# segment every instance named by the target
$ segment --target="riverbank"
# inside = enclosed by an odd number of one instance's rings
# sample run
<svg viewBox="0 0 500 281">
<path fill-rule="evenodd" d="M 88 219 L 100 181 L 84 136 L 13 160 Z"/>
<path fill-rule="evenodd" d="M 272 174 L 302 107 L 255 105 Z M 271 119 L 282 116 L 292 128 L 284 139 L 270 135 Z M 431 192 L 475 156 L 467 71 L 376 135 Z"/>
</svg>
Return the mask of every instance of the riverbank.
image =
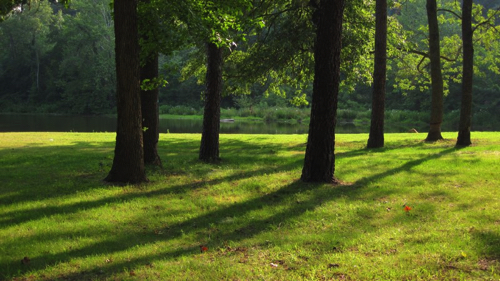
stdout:
<svg viewBox="0 0 500 281">
<path fill-rule="evenodd" d="M 158 148 L 165 169 L 148 167 L 149 184 L 117 186 L 102 183 L 112 163 L 115 137 L 114 133 L 0 133 L 0 160 L 0 279 L 67 280 L 222 280 L 226 279 L 305 280 L 331 279 L 372 280 L 436 280 L 500 280 L 500 231 L 498 219 L 500 215 L 498 167 L 500 151 L 500 133 L 472 132 L 473 146 L 460 149 L 454 147 L 456 133 L 444 133 L 446 140 L 435 143 L 425 143 L 423 134 L 386 134 L 386 148 L 365 150 L 367 134 L 338 135 L 336 145 L 336 176 L 345 183 L 335 187 L 325 184 L 306 184 L 299 181 L 304 155 L 306 135 L 221 135 L 220 146 L 222 162 L 209 166 L 197 160 L 200 134 L 161 134 Z"/>
</svg>

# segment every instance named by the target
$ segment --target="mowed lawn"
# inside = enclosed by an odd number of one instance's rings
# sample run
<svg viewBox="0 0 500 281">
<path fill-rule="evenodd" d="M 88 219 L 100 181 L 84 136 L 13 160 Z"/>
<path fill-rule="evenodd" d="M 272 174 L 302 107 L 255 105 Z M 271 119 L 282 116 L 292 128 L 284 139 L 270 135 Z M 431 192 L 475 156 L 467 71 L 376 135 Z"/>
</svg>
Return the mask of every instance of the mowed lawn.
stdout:
<svg viewBox="0 0 500 281">
<path fill-rule="evenodd" d="M 112 164 L 115 133 L 0 133 L 0 280 L 500 280 L 500 133 L 472 132 L 472 147 L 455 148 L 456 133 L 444 133 L 446 140 L 433 143 L 424 143 L 425 134 L 386 134 L 386 148 L 365 150 L 368 134 L 336 135 L 336 175 L 343 185 L 305 184 L 300 179 L 307 135 L 221 135 L 220 147 L 222 160 L 219 164 L 203 164 L 197 160 L 200 138 L 199 134 L 162 134 L 158 145 L 164 168 L 148 167 L 149 184 L 114 186 L 103 181 Z"/>
</svg>

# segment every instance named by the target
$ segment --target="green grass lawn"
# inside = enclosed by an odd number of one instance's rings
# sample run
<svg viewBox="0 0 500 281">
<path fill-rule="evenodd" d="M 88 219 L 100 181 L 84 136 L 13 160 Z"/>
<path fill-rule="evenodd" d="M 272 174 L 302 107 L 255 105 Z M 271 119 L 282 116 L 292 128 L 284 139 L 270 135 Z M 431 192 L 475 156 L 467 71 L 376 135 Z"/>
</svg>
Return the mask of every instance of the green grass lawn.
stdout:
<svg viewBox="0 0 500 281">
<path fill-rule="evenodd" d="M 431 144 L 423 142 L 425 134 L 386 134 L 386 148 L 370 150 L 364 149 L 368 135 L 338 135 L 336 146 L 336 175 L 344 184 L 340 186 L 321 184 L 306 184 L 299 181 L 304 155 L 306 135 L 221 135 L 220 147 L 222 162 L 212 165 L 197 162 L 200 134 L 161 134 L 159 149 L 165 169 L 148 167 L 149 183 L 135 186 L 118 186 L 102 183 L 112 163 L 115 135 L 110 133 L 0 133 L 0 280 L 325 280 L 500 280 L 500 133 L 472 132 L 474 146 L 460 149 L 454 148 L 456 133 L 444 133 L 446 140 Z M 209 249 L 201 253 L 200 245 Z M 405 213 L 404 205 L 412 208 Z"/>
</svg>

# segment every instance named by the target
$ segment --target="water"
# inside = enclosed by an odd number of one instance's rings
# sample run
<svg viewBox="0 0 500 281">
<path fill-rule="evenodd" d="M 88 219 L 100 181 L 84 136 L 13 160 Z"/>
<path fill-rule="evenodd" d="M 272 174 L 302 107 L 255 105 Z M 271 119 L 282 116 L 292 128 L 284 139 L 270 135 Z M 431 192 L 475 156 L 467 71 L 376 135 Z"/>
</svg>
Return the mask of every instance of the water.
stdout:
<svg viewBox="0 0 500 281">
<path fill-rule="evenodd" d="M 0 114 L 0 132 L 104 132 L 115 132 L 116 128 L 116 118 L 105 116 L 74 116 L 52 115 L 22 115 Z M 269 123 L 259 122 L 246 122 L 237 120 L 233 123 L 221 123 L 221 133 L 226 134 L 307 134 L 308 130 L 308 124 Z M 188 119 L 160 119 L 160 133 L 202 133 L 202 120 Z M 357 126 L 351 123 L 337 123 L 336 133 L 369 133 L 369 124 L 361 126 Z M 386 125 L 386 132 L 405 132 L 409 129 L 404 126 Z"/>
</svg>

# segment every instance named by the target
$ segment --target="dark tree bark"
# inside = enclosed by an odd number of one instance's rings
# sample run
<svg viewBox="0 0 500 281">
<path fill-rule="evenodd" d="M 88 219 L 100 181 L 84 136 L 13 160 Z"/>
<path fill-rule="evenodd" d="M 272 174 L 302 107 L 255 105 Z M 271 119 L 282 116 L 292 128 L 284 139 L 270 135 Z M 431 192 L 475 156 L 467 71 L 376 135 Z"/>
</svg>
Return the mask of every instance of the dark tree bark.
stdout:
<svg viewBox="0 0 500 281">
<path fill-rule="evenodd" d="M 158 105 L 159 91 L 157 87 L 152 90 L 141 90 L 141 104 L 143 133 L 144 163 L 162 166 L 160 158 L 157 149 L 159 138 L 159 110 Z M 158 54 L 154 53 L 140 69 L 141 73 L 141 81 L 148 79 L 152 80 L 158 77 Z"/>
<path fill-rule="evenodd" d="M 440 39 L 438 22 L 437 17 L 437 7 L 436 0 L 428 0 L 426 5 L 429 28 L 429 55 L 431 67 L 431 79 L 432 99 L 430 123 L 430 128 L 427 136 L 426 141 L 435 141 L 443 139 L 441 132 L 441 126 L 443 119 L 443 81 L 441 69 L 440 48 Z"/>
<path fill-rule="evenodd" d="M 153 164 L 161 167 L 162 165 L 157 149 L 159 138 L 159 110 L 158 106 L 159 92 L 158 86 L 150 90 L 141 90 L 141 107 L 142 115 L 144 159 L 145 164 Z M 147 5 L 150 3 L 150 0 L 139 0 L 139 10 L 141 10 L 141 5 L 146 7 L 139 16 L 139 26 L 140 38 L 143 43 L 141 47 L 141 57 L 143 61 L 141 61 L 140 74 L 141 82 L 145 80 L 154 81 L 158 78 L 158 52 L 147 47 L 152 44 L 148 34 L 153 33 L 151 27 L 156 19 L 151 17 L 148 13 Z"/>
<path fill-rule="evenodd" d="M 463 51 L 463 66 L 462 89 L 462 95 L 460 116 L 458 136 L 456 146 L 466 146 L 471 145 L 471 128 L 472 106 L 473 67 L 473 56 L 474 52 L 473 47 L 472 13 L 472 0 L 464 0 L 462 10 L 462 29 Z"/>
<path fill-rule="evenodd" d="M 340 61 L 341 45 L 342 25 L 344 5 L 344 0 L 321 0 L 316 15 L 318 16 L 314 57 L 315 57 L 315 73 L 313 86 L 312 105 L 308 139 L 301 179 L 307 182 L 319 182 L 336 183 L 337 181 L 334 176 L 335 164 L 334 145 L 335 147 L 335 133 L 337 106 L 340 77 Z"/>
<path fill-rule="evenodd" d="M 220 109 L 222 86 L 222 65 L 223 61 L 222 54 L 222 48 L 219 48 L 215 43 L 207 43 L 207 64 L 206 81 L 205 102 L 203 124 L 202 136 L 200 148 L 199 159 L 206 162 L 214 162 L 220 160 L 219 155 L 219 142 L 220 120 Z"/>
<path fill-rule="evenodd" d="M 144 166 L 142 129 L 142 123 L 139 76 L 139 48 L 137 16 L 137 0 L 122 0 L 114 2 L 116 67 L 117 81 L 117 132 L 114 158 L 112 168 L 105 180 L 111 182 L 137 183 L 147 181 Z"/>
<path fill-rule="evenodd" d="M 379 148 L 384 146 L 384 123 L 385 103 L 386 81 L 387 44 L 387 4 L 386 0 L 376 0 L 376 21 L 375 44 L 375 50 L 373 82 L 372 108 L 370 132 L 367 147 L 370 148 Z"/>
</svg>

